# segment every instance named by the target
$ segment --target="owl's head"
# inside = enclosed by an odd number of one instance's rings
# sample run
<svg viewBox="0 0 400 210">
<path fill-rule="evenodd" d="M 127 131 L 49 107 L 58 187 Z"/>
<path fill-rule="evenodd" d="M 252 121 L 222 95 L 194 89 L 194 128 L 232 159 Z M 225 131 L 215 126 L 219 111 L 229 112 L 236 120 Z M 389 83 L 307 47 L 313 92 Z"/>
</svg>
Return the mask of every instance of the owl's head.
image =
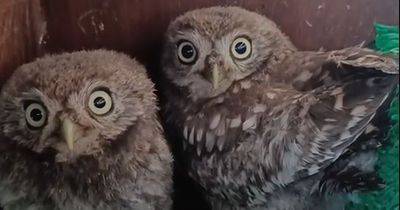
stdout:
<svg viewBox="0 0 400 210">
<path fill-rule="evenodd" d="M 224 92 L 236 81 L 240 80 L 261 69 L 265 68 L 272 55 L 281 53 L 282 51 L 294 49 L 293 45 L 274 23 L 265 17 L 253 12 L 248 11 L 237 7 L 212 7 L 188 12 L 181 16 L 171 23 L 167 31 L 162 61 L 162 66 L 167 78 L 177 86 L 185 89 L 192 100 L 203 99 L 214 97 Z"/>
<path fill-rule="evenodd" d="M 0 101 L 0 134 L 12 144 L 38 153 L 55 152 L 57 161 L 68 161 L 84 155 L 93 155 L 101 152 L 105 145 L 110 145 L 139 121 L 147 120 L 155 116 L 156 110 L 156 101 L 153 91 L 153 85 L 147 77 L 145 68 L 135 61 L 124 55 L 109 51 L 98 50 L 96 51 L 84 51 L 45 57 L 28 64 L 24 65 L 17 69 L 1 90 Z"/>
</svg>

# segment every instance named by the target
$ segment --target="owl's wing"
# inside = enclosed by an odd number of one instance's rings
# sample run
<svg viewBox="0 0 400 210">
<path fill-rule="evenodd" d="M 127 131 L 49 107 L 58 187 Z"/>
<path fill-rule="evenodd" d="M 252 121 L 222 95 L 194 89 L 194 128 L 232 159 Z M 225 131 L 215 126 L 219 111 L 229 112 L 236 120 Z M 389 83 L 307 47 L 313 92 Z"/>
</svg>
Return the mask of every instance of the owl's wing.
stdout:
<svg viewBox="0 0 400 210">
<path fill-rule="evenodd" d="M 392 102 L 396 94 L 395 90 L 386 100 L 384 104 L 378 109 L 374 117 L 365 130 L 347 150 L 343 155 L 326 169 L 319 185 L 319 194 L 348 192 L 377 190 L 385 186 L 385 183 L 378 173 L 375 169 L 378 155 L 378 148 L 389 143 L 387 136 L 388 132 L 391 127 L 391 119 L 388 112 Z"/>
<path fill-rule="evenodd" d="M 334 51 L 324 52 L 300 52 L 296 53 L 281 66 L 288 68 L 284 75 L 281 75 L 283 82 L 290 82 L 297 90 L 304 91 L 308 91 L 326 85 L 333 80 L 344 82 L 346 82 L 342 80 L 361 79 L 360 76 L 365 75 L 371 77 L 377 74 L 392 74 L 397 75 L 399 71 L 398 57 L 394 57 L 389 55 L 383 55 L 371 50 L 357 47 Z"/>
<path fill-rule="evenodd" d="M 342 50 L 323 53 L 305 53 L 299 57 L 300 62 L 292 80 L 293 87 L 300 92 L 302 96 L 280 111 L 287 111 L 291 121 L 289 131 L 285 136 L 281 148 L 285 148 L 280 163 L 281 167 L 272 180 L 278 180 L 276 184 L 285 185 L 294 181 L 319 173 L 339 158 L 356 139 L 365 131 L 381 105 L 385 102 L 397 83 L 399 70 L 398 63 L 394 60 L 369 50 L 357 48 L 350 48 Z"/>
</svg>

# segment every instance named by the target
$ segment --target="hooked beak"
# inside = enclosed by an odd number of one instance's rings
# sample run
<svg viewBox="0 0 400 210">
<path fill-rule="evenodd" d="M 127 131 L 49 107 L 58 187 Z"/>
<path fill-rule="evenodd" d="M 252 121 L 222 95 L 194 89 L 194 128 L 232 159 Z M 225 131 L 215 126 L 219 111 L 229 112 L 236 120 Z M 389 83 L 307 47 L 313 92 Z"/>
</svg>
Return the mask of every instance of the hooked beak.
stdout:
<svg viewBox="0 0 400 210">
<path fill-rule="evenodd" d="M 220 80 L 220 76 L 219 72 L 218 67 L 215 63 L 212 69 L 212 79 L 211 77 L 212 83 L 214 90 L 218 89 Z"/>
<path fill-rule="evenodd" d="M 69 150 L 72 151 L 73 151 L 74 145 L 75 140 L 79 138 L 80 132 L 80 127 L 73 122 L 68 118 L 66 118 L 62 120 L 62 133 L 63 137 L 67 144 Z"/>
</svg>

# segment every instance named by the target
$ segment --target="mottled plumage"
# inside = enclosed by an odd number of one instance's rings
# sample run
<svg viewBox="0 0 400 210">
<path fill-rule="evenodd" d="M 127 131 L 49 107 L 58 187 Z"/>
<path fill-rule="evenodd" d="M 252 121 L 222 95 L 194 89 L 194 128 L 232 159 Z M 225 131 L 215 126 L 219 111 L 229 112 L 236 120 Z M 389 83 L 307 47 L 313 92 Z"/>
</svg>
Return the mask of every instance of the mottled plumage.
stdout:
<svg viewBox="0 0 400 210">
<path fill-rule="evenodd" d="M 152 83 L 147 77 L 145 69 L 142 65 L 126 56 L 112 51 L 97 50 L 95 51 L 84 51 L 44 57 L 17 69 L 1 90 L 0 102 L 0 202 L 6 210 L 73 210 L 164 210 L 171 208 L 172 168 L 172 159 L 157 118 L 157 107 Z"/>
<path fill-rule="evenodd" d="M 190 176 L 205 189 L 214 210 L 231 209 L 275 209 L 283 210 L 320 209 L 342 209 L 345 199 L 342 193 L 381 187 L 382 183 L 374 172 L 376 146 L 358 149 L 357 142 L 360 136 L 372 140 L 365 134 L 374 130 L 371 123 L 375 115 L 384 102 L 389 100 L 389 95 L 398 80 L 398 63 L 392 59 L 363 48 L 355 47 L 326 52 L 307 52 L 297 50 L 290 41 L 273 22 L 258 14 L 235 7 L 215 7 L 191 11 L 177 18 L 168 27 L 162 61 L 162 67 L 168 82 L 164 90 L 168 100 L 165 109 L 165 115 L 168 123 L 181 133 L 183 154 Z M 367 177 L 373 174 L 376 179 Z"/>
</svg>

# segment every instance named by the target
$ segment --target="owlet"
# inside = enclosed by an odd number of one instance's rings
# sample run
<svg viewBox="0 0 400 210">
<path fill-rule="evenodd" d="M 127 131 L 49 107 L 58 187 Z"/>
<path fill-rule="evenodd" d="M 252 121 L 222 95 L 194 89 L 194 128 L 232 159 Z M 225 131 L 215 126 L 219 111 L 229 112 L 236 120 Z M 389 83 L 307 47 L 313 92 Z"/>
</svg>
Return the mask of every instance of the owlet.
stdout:
<svg viewBox="0 0 400 210">
<path fill-rule="evenodd" d="M 182 157 L 187 166 L 188 173 L 204 190 L 214 210 L 263 210 L 342 209 L 342 193 L 379 188 L 383 184 L 374 171 L 376 149 L 382 139 L 382 127 L 376 127 L 380 117 L 385 116 L 384 108 L 390 99 L 393 88 L 398 82 L 399 67 L 396 61 L 367 49 L 356 47 L 326 52 L 299 51 L 272 21 L 258 14 L 236 7 L 212 7 L 188 12 L 172 22 L 167 31 L 162 59 L 163 72 L 167 80 L 164 93 L 168 99 L 165 109 L 166 121 L 181 134 Z"/>
<path fill-rule="evenodd" d="M 0 203 L 6 210 L 164 210 L 171 206 L 172 171 L 171 167 L 172 159 L 157 118 L 156 98 L 153 92 L 153 84 L 147 77 L 145 69 L 142 65 L 126 56 L 112 51 L 97 50 L 76 52 L 44 57 L 18 68 L 2 88 L 0 98 Z"/>
</svg>

